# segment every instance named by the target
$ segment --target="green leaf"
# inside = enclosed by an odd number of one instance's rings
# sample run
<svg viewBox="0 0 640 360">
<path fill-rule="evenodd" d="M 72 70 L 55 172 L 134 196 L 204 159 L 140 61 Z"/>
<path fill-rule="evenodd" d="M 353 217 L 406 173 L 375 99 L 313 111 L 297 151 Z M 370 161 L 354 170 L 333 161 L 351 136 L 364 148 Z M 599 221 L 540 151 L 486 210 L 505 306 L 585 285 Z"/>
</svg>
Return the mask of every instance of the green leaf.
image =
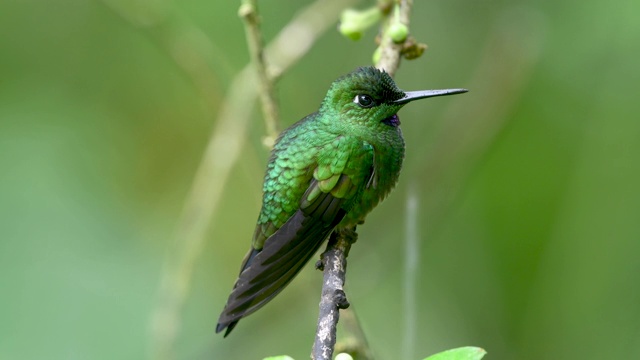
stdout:
<svg viewBox="0 0 640 360">
<path fill-rule="evenodd" d="M 263 360 L 295 360 L 291 357 L 286 355 L 279 355 L 281 356 L 276 356 L 264 358 Z"/>
<path fill-rule="evenodd" d="M 346 353 L 339 353 L 335 358 L 334 360 L 354 360 L 352 356 L 350 354 Z"/>
<path fill-rule="evenodd" d="M 454 349 L 447 350 L 430 356 L 423 360 L 481 360 L 486 353 L 484 349 L 476 347 L 462 347 Z"/>
</svg>

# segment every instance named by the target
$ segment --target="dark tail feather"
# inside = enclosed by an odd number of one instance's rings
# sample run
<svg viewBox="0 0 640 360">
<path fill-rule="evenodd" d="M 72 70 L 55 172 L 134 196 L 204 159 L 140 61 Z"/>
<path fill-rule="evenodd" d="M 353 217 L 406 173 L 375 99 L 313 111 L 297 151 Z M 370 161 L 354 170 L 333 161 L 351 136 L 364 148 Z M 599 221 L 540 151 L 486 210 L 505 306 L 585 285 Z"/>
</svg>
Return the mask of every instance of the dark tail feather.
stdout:
<svg viewBox="0 0 640 360">
<path fill-rule="evenodd" d="M 256 255 L 260 253 L 260 250 L 255 249 L 251 248 L 243 260 L 240 271 L 240 275 L 247 268 L 251 265 Z M 239 321 L 234 321 L 230 323 L 224 324 L 218 323 L 216 327 L 216 333 L 219 333 L 226 328 L 226 331 L 223 337 L 226 338 L 235 327 Z M 238 280 L 234 285 L 234 289 L 238 286 Z"/>
<path fill-rule="evenodd" d="M 251 248 L 243 260 L 239 274 L 240 274 L 251 265 L 255 256 L 261 252 L 261 250 L 256 250 L 258 249 Z"/>
<path fill-rule="evenodd" d="M 312 216 L 306 215 L 299 209 L 287 222 L 266 241 L 263 250 L 249 253 L 239 277 L 218 322 L 215 332 L 219 332 L 226 328 L 225 337 L 230 333 L 240 319 L 254 312 L 266 304 L 281 291 L 293 279 L 320 247 L 329 234 L 345 215 L 344 211 L 339 211 L 337 216 L 329 223 L 321 221 Z"/>
<path fill-rule="evenodd" d="M 256 255 L 260 253 L 260 250 L 255 249 L 251 248 L 243 260 L 240 271 L 240 275 L 248 267 L 250 266 L 254 259 Z M 224 324 L 218 323 L 216 327 L 216 333 L 219 333 L 226 328 L 226 331 L 223 337 L 226 338 L 235 327 L 239 321 L 234 321 L 230 323 Z M 234 285 L 234 289 L 238 286 L 238 280 Z"/>
<path fill-rule="evenodd" d="M 217 324 L 216 331 L 216 333 L 218 333 L 222 331 L 226 326 L 226 331 L 223 337 L 226 338 L 235 327 L 237 324 L 239 320 L 235 321 L 234 321 L 226 325 L 222 324 Z"/>
</svg>

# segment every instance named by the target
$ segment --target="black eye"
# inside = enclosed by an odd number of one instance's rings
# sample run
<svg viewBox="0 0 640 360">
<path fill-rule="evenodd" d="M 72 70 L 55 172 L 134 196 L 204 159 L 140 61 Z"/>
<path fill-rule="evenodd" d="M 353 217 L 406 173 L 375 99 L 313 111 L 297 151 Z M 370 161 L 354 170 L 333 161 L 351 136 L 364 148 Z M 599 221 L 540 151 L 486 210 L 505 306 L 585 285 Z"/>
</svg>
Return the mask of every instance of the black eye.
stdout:
<svg viewBox="0 0 640 360">
<path fill-rule="evenodd" d="M 364 108 L 368 108 L 372 107 L 376 104 L 375 103 L 372 97 L 368 95 L 364 94 L 358 94 L 354 99 L 354 103 L 355 103 Z"/>
</svg>

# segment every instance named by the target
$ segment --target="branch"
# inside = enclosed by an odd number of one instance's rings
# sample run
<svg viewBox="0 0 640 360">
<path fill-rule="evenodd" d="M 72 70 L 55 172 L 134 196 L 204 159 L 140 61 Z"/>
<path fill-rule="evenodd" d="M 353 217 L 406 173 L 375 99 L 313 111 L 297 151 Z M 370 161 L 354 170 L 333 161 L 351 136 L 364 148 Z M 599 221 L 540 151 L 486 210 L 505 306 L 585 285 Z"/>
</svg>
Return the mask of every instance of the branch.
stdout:
<svg viewBox="0 0 640 360">
<path fill-rule="evenodd" d="M 335 231 L 331 235 L 326 248 L 317 267 L 324 271 L 323 284 L 317 330 L 311 357 L 315 360 L 331 360 L 336 342 L 336 329 L 339 318 L 339 310 L 349 306 L 343 287 L 345 282 L 346 275 L 347 257 L 351 246 L 357 238 L 356 228 L 356 227 Z M 412 0 L 401 0 L 399 6 L 399 17 L 387 16 L 382 26 L 381 56 L 376 66 L 393 76 L 400 65 L 400 60 L 403 53 L 404 46 L 393 41 L 386 30 L 395 22 L 399 22 L 408 27 L 409 23 L 409 17 L 411 10 Z"/>
<path fill-rule="evenodd" d="M 312 351 L 312 359 L 317 360 L 331 360 L 336 342 L 336 329 L 339 318 L 339 310 L 348 308 L 349 304 L 344 293 L 343 287 L 345 280 L 347 263 L 346 259 L 351 246 L 357 240 L 357 234 L 355 228 L 341 231 L 333 231 L 328 242 L 326 251 L 321 255 L 321 259 L 315 266 L 324 272 L 317 331 L 315 340 Z"/>
<path fill-rule="evenodd" d="M 399 0 L 399 15 L 397 19 L 392 16 L 387 16 L 382 26 L 382 36 L 380 48 L 381 50 L 381 55 L 380 60 L 376 63 L 376 67 L 385 71 L 393 77 L 399 67 L 404 48 L 404 43 L 395 43 L 387 30 L 389 29 L 394 22 L 398 22 L 404 25 L 408 28 L 410 15 L 413 3 L 413 0 Z M 410 41 L 410 39 L 404 42 Z"/>
<path fill-rule="evenodd" d="M 272 79 L 268 74 L 267 65 L 265 60 L 263 39 L 260 30 L 260 20 L 257 5 L 257 0 L 243 0 L 242 4 L 239 10 L 239 16 L 243 18 L 245 22 L 245 28 L 251 59 L 255 69 L 260 88 L 259 95 L 262 106 L 262 111 L 265 123 L 267 135 L 264 142 L 267 147 L 271 148 L 278 134 L 278 106 L 275 97 L 274 85 Z"/>
</svg>

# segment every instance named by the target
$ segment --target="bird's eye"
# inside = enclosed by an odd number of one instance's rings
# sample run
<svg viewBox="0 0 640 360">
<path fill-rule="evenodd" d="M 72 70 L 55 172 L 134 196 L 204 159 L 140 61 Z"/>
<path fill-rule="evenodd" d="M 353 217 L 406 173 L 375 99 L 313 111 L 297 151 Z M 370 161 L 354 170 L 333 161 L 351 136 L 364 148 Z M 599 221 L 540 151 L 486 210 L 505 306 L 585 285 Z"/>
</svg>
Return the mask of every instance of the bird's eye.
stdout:
<svg viewBox="0 0 640 360">
<path fill-rule="evenodd" d="M 368 95 L 362 94 L 358 94 L 354 99 L 354 103 L 355 103 L 364 108 L 369 108 L 375 105 L 375 103 L 372 97 Z"/>
</svg>

